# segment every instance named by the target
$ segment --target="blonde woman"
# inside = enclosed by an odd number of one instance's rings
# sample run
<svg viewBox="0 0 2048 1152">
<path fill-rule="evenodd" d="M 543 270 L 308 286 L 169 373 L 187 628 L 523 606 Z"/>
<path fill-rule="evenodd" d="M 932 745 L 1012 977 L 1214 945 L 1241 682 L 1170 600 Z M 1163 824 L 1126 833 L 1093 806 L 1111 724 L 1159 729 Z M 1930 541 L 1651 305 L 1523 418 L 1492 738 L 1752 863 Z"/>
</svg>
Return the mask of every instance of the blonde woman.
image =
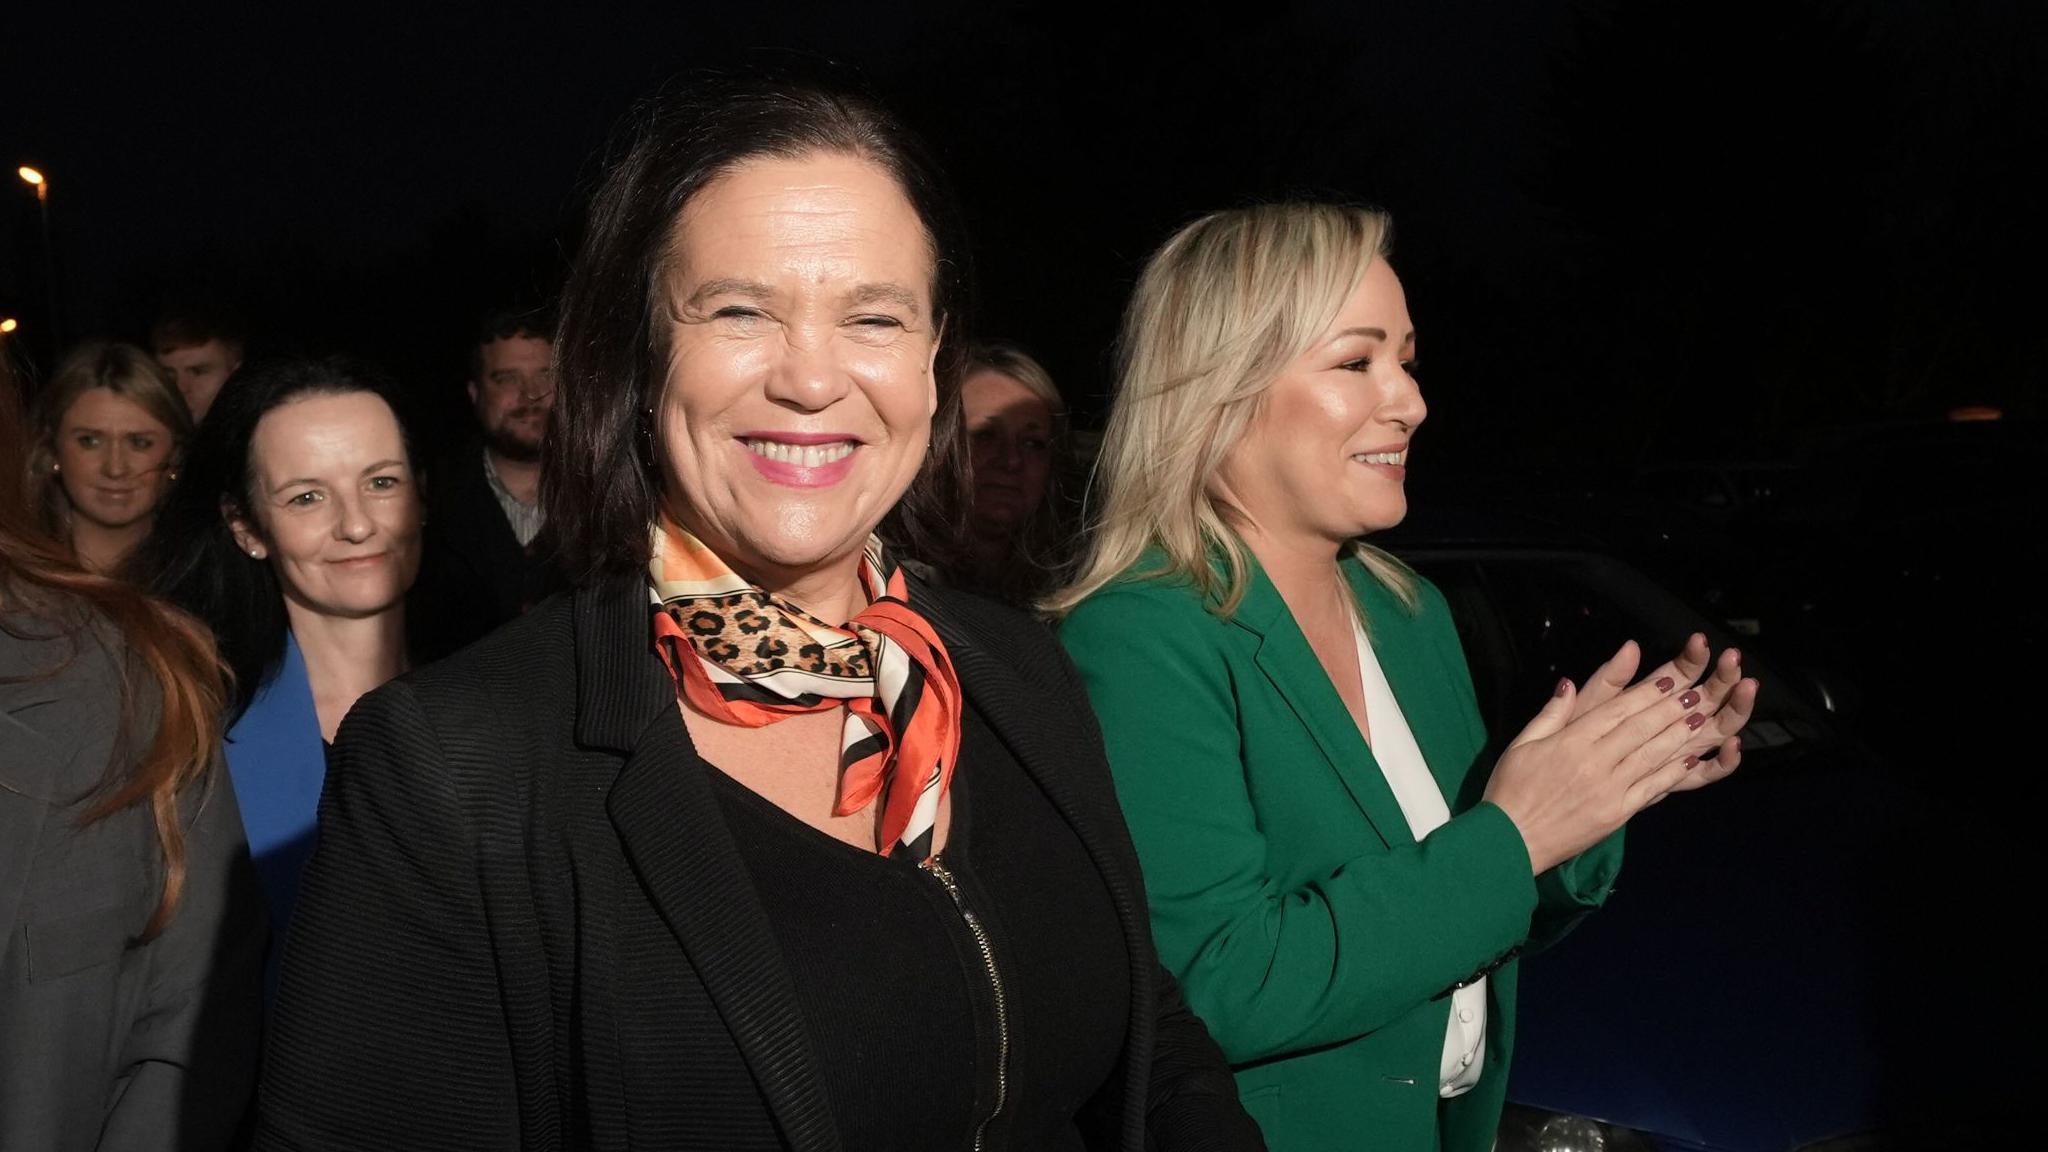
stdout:
<svg viewBox="0 0 2048 1152">
<path fill-rule="evenodd" d="M 158 502 L 174 473 L 178 453 L 192 431 L 192 420 L 171 378 L 142 349 L 126 344 L 97 341 L 81 345 L 64 360 L 41 401 L 28 465 L 29 498 L 46 532 L 69 546 L 82 567 L 97 573 L 115 573 L 149 532 Z"/>
<path fill-rule="evenodd" d="M 1182 228 L 1147 264 L 1126 317 L 1119 375 L 1098 481 L 1099 527 L 1076 582 L 1049 601 L 1098 714 L 1119 793 L 1144 867 L 1159 951 L 1236 1069 L 1240 1093 L 1276 1152 L 1365 1147 L 1482 1152 L 1492 1144 L 1509 1064 L 1517 954 L 1552 938 L 1604 899 L 1620 864 L 1622 824 L 1656 798 L 1719 780 L 1735 768 L 1756 689 L 1731 651 L 1712 662 L 1703 637 L 1640 680 L 1636 645 L 1626 645 L 1579 688 L 1568 681 L 1493 764 L 1480 761 L 1485 735 L 1447 605 L 1434 587 L 1361 539 L 1404 518 L 1404 477 L 1427 409 L 1411 371 L 1418 340 L 1386 251 L 1388 220 L 1366 209 L 1290 203 L 1217 213 Z"/>
<path fill-rule="evenodd" d="M 1022 348 L 1005 342 L 985 342 L 971 348 L 961 394 L 972 472 L 971 507 L 961 584 L 1006 602 L 1024 606 L 1052 587 L 1061 574 L 1069 551 L 1058 491 L 1066 445 L 1067 407 L 1049 372 Z"/>
</svg>

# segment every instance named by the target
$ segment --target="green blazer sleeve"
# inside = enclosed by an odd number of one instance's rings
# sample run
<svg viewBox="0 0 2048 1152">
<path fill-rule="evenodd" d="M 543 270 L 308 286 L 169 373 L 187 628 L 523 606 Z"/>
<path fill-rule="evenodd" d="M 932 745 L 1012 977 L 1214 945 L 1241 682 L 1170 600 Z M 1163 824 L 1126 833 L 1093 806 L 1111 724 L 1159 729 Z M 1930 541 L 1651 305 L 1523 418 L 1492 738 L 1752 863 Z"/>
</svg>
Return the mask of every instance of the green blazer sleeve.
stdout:
<svg viewBox="0 0 2048 1152">
<path fill-rule="evenodd" d="M 1626 825 L 1592 848 L 1536 877 L 1538 903 L 1523 952 L 1539 951 L 1559 941 L 1588 914 L 1602 906 L 1610 894 L 1622 863 Z M 1446 602 L 1434 587 L 1422 582 L 1426 613 L 1437 623 L 1430 631 L 1442 658 L 1457 670 L 1461 706 L 1475 725 L 1482 724 L 1468 665 Z M 1472 772 L 1467 784 L 1466 803 L 1471 805 L 1484 790 L 1491 770 Z M 1503 746 L 1515 733 L 1496 733 L 1498 745 Z"/>
<path fill-rule="evenodd" d="M 1206 611 L 1193 589 L 1160 581 L 1114 584 L 1076 608 L 1061 636 L 1083 677 L 1102 728 L 1117 790 L 1144 867 L 1160 954 L 1233 1063 L 1243 1063 L 1355 1038 L 1395 1021 L 1524 941 L 1539 898 L 1521 836 L 1499 808 L 1479 803 L 1418 843 L 1368 848 L 1319 875 L 1287 876 L 1279 865 L 1293 846 L 1269 840 L 1253 803 L 1253 790 L 1289 787 L 1289 773 L 1332 771 L 1311 751 L 1261 746 L 1246 735 L 1254 730 L 1286 732 L 1290 708 L 1255 661 L 1260 637 Z"/>
</svg>

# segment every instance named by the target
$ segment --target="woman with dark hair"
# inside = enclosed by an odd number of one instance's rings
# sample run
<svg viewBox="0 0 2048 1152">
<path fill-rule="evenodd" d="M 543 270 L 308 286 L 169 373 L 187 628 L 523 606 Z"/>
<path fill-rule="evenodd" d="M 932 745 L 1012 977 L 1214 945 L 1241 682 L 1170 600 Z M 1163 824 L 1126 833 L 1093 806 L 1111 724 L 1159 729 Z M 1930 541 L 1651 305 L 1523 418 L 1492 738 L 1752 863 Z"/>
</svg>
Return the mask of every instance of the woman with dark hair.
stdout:
<svg viewBox="0 0 2048 1152">
<path fill-rule="evenodd" d="M 196 623 L 125 583 L 87 572 L 36 524 L 16 474 L 0 478 L 0 1148 L 68 1152 L 96 1149 L 218 1149 L 227 1146 L 254 1083 L 263 913 L 232 794 L 217 774 L 222 679 L 211 641 Z M 0 370 L 0 456 L 18 460 L 22 442 L 11 383 Z"/>
<path fill-rule="evenodd" d="M 30 506 L 38 512 L 45 532 L 69 545 L 82 567 L 105 573 L 118 571 L 150 530 L 159 499 L 175 475 L 180 449 L 192 432 L 192 420 L 170 376 L 139 347 L 94 340 L 75 348 L 65 359 L 40 400 L 33 442 L 27 455 Z"/>
<path fill-rule="evenodd" d="M 703 84 L 652 102 L 602 188 L 563 305 L 556 419 L 546 472 L 548 517 L 577 586 L 464 651 L 369 695 L 344 725 L 275 1018 L 256 1137 L 259 1147 L 802 1149 L 1241 1149 L 1261 1146 L 1215 1048 L 1154 960 L 1140 877 L 1081 690 L 1048 634 L 1028 617 L 917 582 L 898 562 L 958 500 L 958 387 L 968 285 L 957 217 L 925 152 L 888 114 L 866 100 L 794 85 L 731 81 Z"/>
<path fill-rule="evenodd" d="M 281 360 L 242 369 L 219 394 L 137 563 L 154 590 L 211 625 L 235 684 L 225 751 L 253 853 L 279 937 L 290 923 L 301 870 L 310 852 L 326 766 L 326 746 L 356 699 L 406 667 L 404 598 L 418 570 L 422 502 L 413 477 L 413 451 L 393 384 L 371 369 L 341 361 Z"/>
<path fill-rule="evenodd" d="M 984 342 L 973 348 L 962 387 L 963 413 L 973 475 L 967 553 L 958 582 L 1018 607 L 1028 606 L 1063 575 L 1070 542 L 1059 483 L 1068 464 L 1068 417 L 1065 402 L 1047 370 L 1019 346 L 1001 342 Z"/>
</svg>

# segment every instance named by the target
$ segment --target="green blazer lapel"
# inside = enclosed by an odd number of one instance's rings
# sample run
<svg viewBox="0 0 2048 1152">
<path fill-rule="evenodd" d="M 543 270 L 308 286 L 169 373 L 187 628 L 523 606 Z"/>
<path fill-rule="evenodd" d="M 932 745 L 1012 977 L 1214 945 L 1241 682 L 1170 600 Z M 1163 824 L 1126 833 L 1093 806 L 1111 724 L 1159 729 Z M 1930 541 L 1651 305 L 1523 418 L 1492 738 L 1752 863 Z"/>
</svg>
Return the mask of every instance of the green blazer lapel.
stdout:
<svg viewBox="0 0 2048 1152">
<path fill-rule="evenodd" d="M 1415 843 L 1399 803 L 1321 663 L 1279 593 L 1254 559 L 1247 566 L 1247 588 L 1232 622 L 1261 638 L 1255 661 L 1314 741 L 1382 840 L 1391 848 Z"/>
<path fill-rule="evenodd" d="M 1454 814 L 1471 759 L 1458 751 L 1468 743 L 1461 714 L 1443 677 L 1426 619 L 1408 609 L 1358 561 L 1348 556 L 1342 565 L 1364 616 L 1374 651 L 1407 724 L 1428 767 Z"/>
</svg>

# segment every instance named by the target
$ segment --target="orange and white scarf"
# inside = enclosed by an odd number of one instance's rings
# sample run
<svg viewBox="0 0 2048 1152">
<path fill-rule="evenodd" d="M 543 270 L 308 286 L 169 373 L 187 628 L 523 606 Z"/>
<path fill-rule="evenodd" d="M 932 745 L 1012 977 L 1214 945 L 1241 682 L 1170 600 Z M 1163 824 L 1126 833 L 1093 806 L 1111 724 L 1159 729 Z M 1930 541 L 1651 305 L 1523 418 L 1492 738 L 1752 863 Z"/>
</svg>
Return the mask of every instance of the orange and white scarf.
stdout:
<svg viewBox="0 0 2048 1152">
<path fill-rule="evenodd" d="M 845 707 L 836 815 L 856 814 L 881 796 L 880 852 L 920 863 L 931 855 L 940 800 L 953 776 L 961 741 L 963 696 L 950 658 L 934 628 L 910 606 L 904 574 L 872 536 L 864 550 L 859 576 L 870 603 L 848 623 L 835 627 L 745 581 L 689 532 L 665 517 L 652 526 L 651 588 L 654 644 L 676 681 L 679 696 L 714 720 L 752 728 L 793 716 Z"/>
</svg>

